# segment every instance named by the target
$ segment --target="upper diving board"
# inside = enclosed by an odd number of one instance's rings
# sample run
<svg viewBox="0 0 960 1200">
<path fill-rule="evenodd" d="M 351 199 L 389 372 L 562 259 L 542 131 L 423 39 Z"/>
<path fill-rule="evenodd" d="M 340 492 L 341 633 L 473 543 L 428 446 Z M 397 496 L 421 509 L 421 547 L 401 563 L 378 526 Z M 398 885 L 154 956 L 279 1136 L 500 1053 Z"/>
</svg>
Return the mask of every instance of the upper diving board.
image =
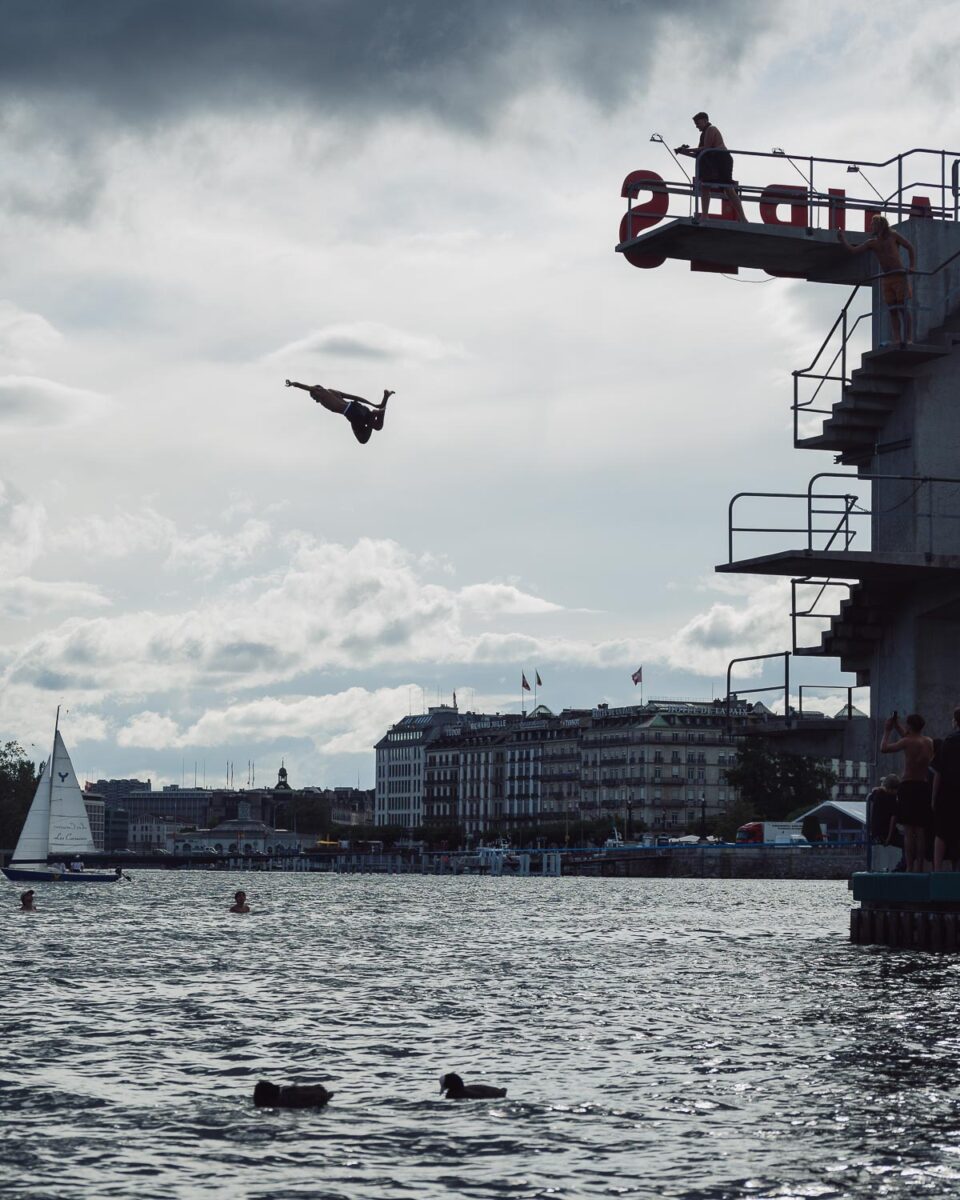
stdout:
<svg viewBox="0 0 960 1200">
<path fill-rule="evenodd" d="M 617 245 L 616 250 L 651 257 L 650 266 L 658 265 L 655 260 L 667 258 L 690 261 L 694 266 L 710 271 L 733 270 L 739 267 L 763 269 L 773 274 L 813 281 L 851 286 L 867 282 L 872 270 L 868 255 L 851 256 L 839 243 L 836 231 L 797 226 L 687 217 L 666 220 Z M 863 240 L 864 235 L 851 234 L 850 239 L 853 244 Z"/>
</svg>

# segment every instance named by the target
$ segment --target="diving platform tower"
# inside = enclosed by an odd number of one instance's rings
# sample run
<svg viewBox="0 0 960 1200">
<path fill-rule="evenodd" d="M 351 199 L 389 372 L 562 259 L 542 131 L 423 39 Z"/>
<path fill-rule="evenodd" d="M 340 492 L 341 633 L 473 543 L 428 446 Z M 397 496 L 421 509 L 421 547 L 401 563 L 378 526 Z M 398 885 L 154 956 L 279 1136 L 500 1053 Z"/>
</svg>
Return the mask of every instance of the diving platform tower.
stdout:
<svg viewBox="0 0 960 1200">
<path fill-rule="evenodd" d="M 794 446 L 831 454 L 800 493 L 738 493 L 729 504 L 728 557 L 717 571 L 789 577 L 792 583 L 792 645 L 781 653 L 754 657 L 784 660 L 784 715 L 749 730 L 774 739 L 783 750 L 876 762 L 881 721 L 893 711 L 923 713 L 934 737 L 949 732 L 953 710 L 960 702 L 960 221 L 958 215 L 960 152 L 911 150 L 883 163 L 732 150 L 738 169 L 759 179 L 788 176 L 788 183 L 735 183 L 749 220 L 739 223 L 729 202 L 697 179 L 673 182 L 652 171 L 631 171 L 621 189 L 627 203 L 616 248 L 635 268 L 652 270 L 668 259 L 688 260 L 693 271 L 736 273 L 742 268 L 759 268 L 774 276 L 835 284 L 853 289 L 810 366 L 793 372 Z M 853 247 L 865 241 L 873 215 L 883 215 L 917 250 L 908 310 L 914 336 L 905 346 L 893 341 L 876 261 L 871 253 L 851 254 L 838 240 L 841 229 Z M 855 717 L 848 691 L 847 721 L 812 719 L 790 704 L 790 657 L 832 657 L 870 693 L 871 718 Z M 803 644 L 813 621 L 820 642 Z M 785 549 L 769 551 L 783 533 L 790 535 Z M 750 540 L 767 552 L 746 554 L 743 545 Z M 867 195 L 847 195 L 851 180 Z M 671 216 L 670 204 L 687 212 Z"/>
</svg>

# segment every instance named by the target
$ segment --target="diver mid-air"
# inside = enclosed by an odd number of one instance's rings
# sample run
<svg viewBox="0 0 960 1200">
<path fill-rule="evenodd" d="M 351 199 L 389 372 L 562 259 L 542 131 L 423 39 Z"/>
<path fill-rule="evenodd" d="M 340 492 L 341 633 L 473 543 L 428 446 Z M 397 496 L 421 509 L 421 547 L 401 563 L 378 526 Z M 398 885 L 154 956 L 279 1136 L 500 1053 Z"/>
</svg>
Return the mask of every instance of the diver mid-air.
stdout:
<svg viewBox="0 0 960 1200">
<path fill-rule="evenodd" d="M 360 443 L 366 443 L 374 430 L 382 430 L 384 422 L 386 405 L 389 398 L 395 392 L 385 389 L 380 403 L 374 403 L 364 398 L 324 387 L 320 385 L 308 385 L 287 379 L 284 386 L 299 388 L 308 392 L 315 401 L 331 411 L 345 416 L 350 423 L 354 435 Z"/>
</svg>

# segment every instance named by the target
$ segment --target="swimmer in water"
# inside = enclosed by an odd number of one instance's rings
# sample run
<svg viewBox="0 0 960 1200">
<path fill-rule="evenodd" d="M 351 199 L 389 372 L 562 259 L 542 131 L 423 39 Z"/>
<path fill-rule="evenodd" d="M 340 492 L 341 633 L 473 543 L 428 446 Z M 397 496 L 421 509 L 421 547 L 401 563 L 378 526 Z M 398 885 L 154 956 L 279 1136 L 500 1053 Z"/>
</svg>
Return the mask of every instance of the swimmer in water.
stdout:
<svg viewBox="0 0 960 1200">
<path fill-rule="evenodd" d="M 235 903 L 228 909 L 232 913 L 250 913 L 250 909 L 246 901 L 246 893 L 239 889 L 235 894 Z"/>
<path fill-rule="evenodd" d="M 34 912 L 38 911 L 34 904 L 34 891 L 31 889 L 24 892 L 20 895 L 20 911 L 29 912 Z"/>
<path fill-rule="evenodd" d="M 366 443 L 374 430 L 382 430 L 384 422 L 386 405 L 389 398 L 395 392 L 384 389 L 383 398 L 379 404 L 367 400 L 361 397 L 316 385 L 308 385 L 286 379 L 285 386 L 298 388 L 308 391 L 316 402 L 331 411 L 346 417 L 350 423 L 354 435 L 360 443 Z"/>
</svg>

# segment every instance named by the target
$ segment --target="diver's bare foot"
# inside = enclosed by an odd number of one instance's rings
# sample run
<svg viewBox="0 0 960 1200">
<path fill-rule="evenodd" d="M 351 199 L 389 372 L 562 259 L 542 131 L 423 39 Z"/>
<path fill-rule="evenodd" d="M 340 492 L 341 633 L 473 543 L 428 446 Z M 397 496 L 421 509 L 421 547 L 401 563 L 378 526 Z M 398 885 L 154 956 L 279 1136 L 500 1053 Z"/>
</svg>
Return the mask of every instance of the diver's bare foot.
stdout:
<svg viewBox="0 0 960 1200">
<path fill-rule="evenodd" d="M 381 403 L 385 403 L 389 398 L 391 396 L 395 394 L 395 391 L 384 389 L 383 398 Z"/>
</svg>

